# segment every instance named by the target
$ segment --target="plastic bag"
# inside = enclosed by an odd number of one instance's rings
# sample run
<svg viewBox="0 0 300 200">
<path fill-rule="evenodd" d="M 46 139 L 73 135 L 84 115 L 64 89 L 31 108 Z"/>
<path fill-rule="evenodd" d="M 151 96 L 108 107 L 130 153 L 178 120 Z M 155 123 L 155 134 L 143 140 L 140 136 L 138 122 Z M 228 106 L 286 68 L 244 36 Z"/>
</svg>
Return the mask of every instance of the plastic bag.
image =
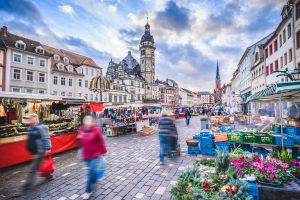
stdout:
<svg viewBox="0 0 300 200">
<path fill-rule="evenodd" d="M 184 121 L 186 124 L 186 119 Z"/>
<path fill-rule="evenodd" d="M 54 161 L 52 159 L 50 154 L 49 153 L 49 158 L 47 161 L 47 154 L 44 158 L 44 161 L 41 163 L 40 168 L 40 174 L 43 178 L 44 177 L 49 174 L 53 173 L 55 171 L 54 166 Z"/>
<path fill-rule="evenodd" d="M 97 171 L 98 169 L 97 174 L 97 175 L 96 179 L 100 179 L 102 178 L 105 171 L 106 156 L 105 158 L 105 156 L 101 156 L 100 159 L 99 165 Z"/>
</svg>

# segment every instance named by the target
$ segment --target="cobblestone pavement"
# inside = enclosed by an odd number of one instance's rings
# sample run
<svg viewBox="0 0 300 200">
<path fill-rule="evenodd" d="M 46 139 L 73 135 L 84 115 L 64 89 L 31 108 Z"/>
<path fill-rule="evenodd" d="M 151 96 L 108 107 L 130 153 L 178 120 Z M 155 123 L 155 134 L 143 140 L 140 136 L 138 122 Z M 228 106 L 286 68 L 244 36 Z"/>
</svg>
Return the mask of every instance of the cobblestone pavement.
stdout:
<svg viewBox="0 0 300 200">
<path fill-rule="evenodd" d="M 176 183 L 177 178 L 178 178 L 187 165 L 191 165 L 194 159 L 199 159 L 203 155 L 191 155 L 187 153 L 186 139 L 191 138 L 193 134 L 200 131 L 200 117 L 196 116 L 191 118 L 190 126 L 186 126 L 183 119 L 177 119 L 176 124 L 179 134 L 179 141 L 181 145 L 182 155 L 171 160 L 166 158 L 164 166 L 159 164 L 159 142 L 157 133 L 150 136 L 143 136 L 139 133 L 117 137 L 105 137 L 108 150 L 106 171 L 104 176 L 97 185 L 90 199 L 106 199 L 110 200 L 129 199 L 173 199 L 169 192 Z M 82 199 L 81 195 L 84 193 L 86 181 L 86 167 L 84 163 L 77 163 L 76 157 L 77 153 L 76 149 L 54 155 L 55 167 L 54 179 L 47 183 L 17 199 L 57 199 L 61 200 L 70 199 Z M 0 199 L 10 199 L 13 193 L 17 191 L 19 185 L 22 184 L 29 169 L 29 162 L 0 170 Z M 260 200 L 269 199 L 269 200 L 278 199 L 293 200 L 300 199 L 299 193 L 293 192 L 286 193 L 279 190 L 268 189 L 260 190 Z"/>
</svg>

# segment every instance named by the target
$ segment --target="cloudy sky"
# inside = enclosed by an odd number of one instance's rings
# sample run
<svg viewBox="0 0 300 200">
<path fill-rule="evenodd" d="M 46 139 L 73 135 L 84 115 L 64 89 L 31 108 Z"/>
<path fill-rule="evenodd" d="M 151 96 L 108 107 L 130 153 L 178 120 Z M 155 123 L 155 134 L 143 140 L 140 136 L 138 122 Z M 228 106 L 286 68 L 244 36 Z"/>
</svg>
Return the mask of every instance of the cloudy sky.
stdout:
<svg viewBox="0 0 300 200">
<path fill-rule="evenodd" d="M 151 33 L 154 37 L 156 44 L 156 75 L 161 80 L 168 78 L 174 79 L 180 86 L 195 91 L 213 91 L 215 84 L 216 65 L 218 59 L 222 84 L 229 82 L 240 58 L 246 48 L 275 30 L 281 19 L 280 15 L 282 7 L 287 0 L 145 0 L 7 0 L 0 0 L 0 26 L 7 26 L 10 32 L 24 36 L 50 46 L 71 51 L 92 58 L 106 73 L 107 65 L 111 58 L 116 62 L 122 60 L 130 49 L 135 58 L 140 60 L 138 47 L 146 22 L 147 13 L 151 27 Z"/>
</svg>

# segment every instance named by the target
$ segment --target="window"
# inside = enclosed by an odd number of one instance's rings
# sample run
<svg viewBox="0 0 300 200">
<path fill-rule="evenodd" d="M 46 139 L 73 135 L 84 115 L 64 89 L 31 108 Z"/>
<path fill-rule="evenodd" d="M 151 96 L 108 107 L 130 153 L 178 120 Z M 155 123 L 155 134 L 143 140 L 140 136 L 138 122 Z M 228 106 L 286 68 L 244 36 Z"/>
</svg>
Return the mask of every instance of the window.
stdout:
<svg viewBox="0 0 300 200">
<path fill-rule="evenodd" d="M 265 51 L 266 58 L 268 58 L 268 48 L 266 48 Z"/>
<path fill-rule="evenodd" d="M 78 97 L 82 97 L 82 93 L 78 93 Z"/>
<path fill-rule="evenodd" d="M 21 62 L 21 55 L 18 55 L 14 54 L 14 61 L 17 62 Z"/>
<path fill-rule="evenodd" d="M 279 38 L 280 42 L 279 40 L 280 44 L 280 48 L 282 45 L 282 36 L 280 34 Z"/>
<path fill-rule="evenodd" d="M 20 93 L 21 91 L 21 89 L 19 88 L 12 88 L 12 92 L 16 92 Z"/>
<path fill-rule="evenodd" d="M 124 103 L 126 103 L 126 98 L 128 97 L 124 96 Z"/>
<path fill-rule="evenodd" d="M 17 69 L 14 69 L 13 72 L 13 79 L 18 80 L 22 79 L 20 78 L 21 76 L 21 70 Z"/>
<path fill-rule="evenodd" d="M 45 80 L 45 74 L 43 73 L 39 73 L 39 82 L 43 82 L 44 84 Z"/>
<path fill-rule="evenodd" d="M 26 89 L 26 93 L 33 93 L 33 89 Z"/>
<path fill-rule="evenodd" d="M 296 16 L 296 21 L 300 16 L 300 3 L 299 1 L 296 5 L 295 10 L 296 8 L 295 12 Z"/>
<path fill-rule="evenodd" d="M 288 77 L 285 77 L 285 81 L 288 82 Z"/>
<path fill-rule="evenodd" d="M 56 85 L 58 84 L 58 78 L 59 77 L 55 76 L 53 78 L 53 84 Z"/>
<path fill-rule="evenodd" d="M 78 73 L 81 74 L 82 74 L 82 68 L 78 67 L 77 70 Z"/>
<path fill-rule="evenodd" d="M 287 53 L 285 53 L 284 56 L 284 65 L 287 65 Z"/>
<path fill-rule="evenodd" d="M 65 78 L 62 77 L 61 80 L 61 85 L 65 85 Z"/>
<path fill-rule="evenodd" d="M 140 83 L 138 81 L 137 86 L 140 87 Z"/>
<path fill-rule="evenodd" d="M 60 59 L 58 55 L 54 55 L 54 59 L 55 61 L 59 61 L 59 59 Z"/>
<path fill-rule="evenodd" d="M 283 56 L 282 58 L 281 56 L 280 61 L 281 68 L 283 68 Z"/>
<path fill-rule="evenodd" d="M 45 67 L 45 61 L 44 60 L 40 60 L 40 65 L 41 67 Z"/>
<path fill-rule="evenodd" d="M 144 96 L 142 96 L 142 100 L 144 100 Z"/>
<path fill-rule="evenodd" d="M 274 73 L 273 72 L 273 63 L 271 63 L 270 66 L 270 74 Z"/>
<path fill-rule="evenodd" d="M 266 76 L 270 75 L 269 74 L 269 70 L 268 72 L 269 68 L 270 67 L 266 66 Z"/>
<path fill-rule="evenodd" d="M 85 87 L 88 88 L 88 80 L 85 80 Z"/>
<path fill-rule="evenodd" d="M 109 102 L 112 102 L 112 96 L 109 96 Z"/>
<path fill-rule="evenodd" d="M 96 73 L 97 76 L 101 74 L 100 73 L 98 70 Z"/>
<path fill-rule="evenodd" d="M 114 102 L 117 102 L 117 96 L 114 96 Z"/>
<path fill-rule="evenodd" d="M 62 63 L 58 63 L 57 65 L 59 70 L 63 70 L 63 64 Z"/>
<path fill-rule="evenodd" d="M 144 84 L 142 82 L 142 88 L 144 88 Z"/>
<path fill-rule="evenodd" d="M 37 53 L 44 54 L 44 50 L 39 48 L 37 48 L 36 51 Z"/>
<path fill-rule="evenodd" d="M 79 83 L 78 81 L 79 87 L 82 87 L 82 79 L 79 79 Z"/>
<path fill-rule="evenodd" d="M 61 96 L 65 96 L 65 92 L 61 92 Z"/>
<path fill-rule="evenodd" d="M 119 97 L 119 102 L 122 102 L 122 96 Z"/>
<path fill-rule="evenodd" d="M 258 59 L 258 52 L 256 52 L 255 55 L 255 63 Z"/>
<path fill-rule="evenodd" d="M 292 60 L 292 49 L 290 49 L 289 52 L 289 62 L 293 61 Z"/>
<path fill-rule="evenodd" d="M 43 90 L 39 90 L 39 94 L 42 95 L 46 94 L 45 93 L 45 91 Z"/>
<path fill-rule="evenodd" d="M 68 65 L 67 68 L 67 69 L 69 72 L 73 72 L 73 66 L 72 65 Z"/>
<path fill-rule="evenodd" d="M 279 70 L 278 69 L 278 60 L 276 60 L 275 63 L 275 71 Z"/>
<path fill-rule="evenodd" d="M 33 72 L 31 71 L 27 71 L 27 79 L 25 80 L 29 81 L 33 81 Z"/>
<path fill-rule="evenodd" d="M 133 86 L 133 81 L 131 81 L 131 86 Z"/>
<path fill-rule="evenodd" d="M 286 32 L 287 31 L 283 30 L 283 43 L 287 42 L 286 41 Z"/>
<path fill-rule="evenodd" d="M 73 87 L 72 86 L 72 79 L 69 79 L 69 86 Z"/>
<path fill-rule="evenodd" d="M 287 28 L 288 34 L 288 40 L 291 36 L 291 24 L 292 23 L 288 24 Z"/>
<path fill-rule="evenodd" d="M 69 63 L 69 59 L 68 58 L 64 58 L 64 63 Z"/>
<path fill-rule="evenodd" d="M 300 63 L 298 63 L 297 66 L 298 69 L 300 69 Z"/>
<path fill-rule="evenodd" d="M 113 86 L 113 90 L 115 90 L 115 86 Z"/>
<path fill-rule="evenodd" d="M 27 63 L 33 65 L 33 58 L 28 57 L 28 59 Z"/>
<path fill-rule="evenodd" d="M 58 94 L 58 92 L 57 91 L 53 91 L 53 95 L 57 96 Z"/>
<path fill-rule="evenodd" d="M 142 64 L 144 64 L 144 60 L 142 60 Z"/>
<path fill-rule="evenodd" d="M 297 49 L 299 49 L 300 47 L 300 32 L 299 30 L 296 34 L 296 41 Z"/>
<path fill-rule="evenodd" d="M 17 48 L 24 49 L 25 51 L 25 45 L 20 43 L 17 43 Z"/>
<path fill-rule="evenodd" d="M 95 70 L 91 69 L 91 75 L 94 76 L 94 71 Z"/>
<path fill-rule="evenodd" d="M 273 48 L 271 44 L 269 47 L 270 55 L 274 54 L 273 53 Z"/>
<path fill-rule="evenodd" d="M 85 74 L 88 75 L 88 68 L 85 68 L 85 72 L 86 70 Z"/>
<path fill-rule="evenodd" d="M 275 53 L 278 49 L 278 43 L 277 38 L 274 42 L 274 51 Z"/>
</svg>

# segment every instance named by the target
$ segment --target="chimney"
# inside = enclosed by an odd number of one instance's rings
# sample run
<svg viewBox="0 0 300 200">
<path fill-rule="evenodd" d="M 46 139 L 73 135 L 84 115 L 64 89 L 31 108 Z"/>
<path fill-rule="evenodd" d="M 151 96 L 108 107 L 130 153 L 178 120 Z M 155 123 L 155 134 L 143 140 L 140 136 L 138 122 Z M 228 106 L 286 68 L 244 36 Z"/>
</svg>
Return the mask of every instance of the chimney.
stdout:
<svg viewBox="0 0 300 200">
<path fill-rule="evenodd" d="M 6 36 L 7 36 L 7 27 L 5 26 L 3 26 L 3 35 Z"/>
<path fill-rule="evenodd" d="M 131 55 L 131 51 L 128 51 L 128 55 Z"/>
</svg>

